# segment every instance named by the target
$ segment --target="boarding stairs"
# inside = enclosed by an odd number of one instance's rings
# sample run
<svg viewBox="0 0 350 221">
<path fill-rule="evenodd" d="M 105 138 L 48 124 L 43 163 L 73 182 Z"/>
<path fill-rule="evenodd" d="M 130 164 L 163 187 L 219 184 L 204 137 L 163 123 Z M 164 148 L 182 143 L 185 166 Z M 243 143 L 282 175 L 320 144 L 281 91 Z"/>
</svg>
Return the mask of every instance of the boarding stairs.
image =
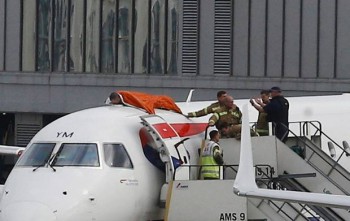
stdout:
<svg viewBox="0 0 350 221">
<path fill-rule="evenodd" d="M 276 147 L 278 171 L 278 177 L 272 179 L 272 186 L 269 184 L 268 188 L 278 188 L 298 191 L 345 195 L 349 195 L 350 185 L 349 187 L 350 176 L 349 172 L 339 164 L 339 160 L 344 160 L 349 154 L 348 145 L 343 143 L 343 147 L 338 144 L 323 132 L 319 122 L 296 122 L 300 130 L 291 130 L 289 133 L 289 138 L 286 145 L 276 139 Z M 324 220 L 350 220 L 350 213 L 342 209 L 337 209 L 325 208 L 308 205 L 307 208 L 313 211 L 311 214 L 316 214 Z M 328 155 L 325 151 L 325 145 L 334 147 L 339 154 L 338 156 L 332 156 L 332 152 Z M 302 153 L 295 154 L 295 148 L 296 146 L 302 149 Z M 265 139 L 262 137 L 259 139 Z"/>
<path fill-rule="evenodd" d="M 300 156 L 304 161 L 316 171 L 316 175 L 315 179 L 289 179 L 289 181 L 294 183 L 293 186 L 288 187 L 288 189 L 300 191 L 313 192 L 319 192 L 329 194 L 350 195 L 350 172 L 339 163 L 347 159 L 350 151 L 349 146 L 346 141 L 342 142 L 343 146 L 340 145 L 326 134 L 322 130 L 320 122 L 316 121 L 307 121 L 305 122 L 296 122 L 291 124 L 299 125 L 299 130 L 290 130 L 289 135 L 290 136 L 286 144 L 289 147 L 293 147 L 298 146 L 303 150 Z M 314 211 L 318 210 L 320 214 L 324 214 L 324 220 L 350 220 L 350 214 L 347 210 L 314 207 Z M 296 165 L 285 168 L 280 168 L 284 174 L 293 173 L 298 170 Z M 281 149 L 279 152 L 285 151 L 285 149 Z M 299 170 L 303 172 L 307 170 Z M 329 148 L 329 154 L 327 153 Z"/>
<path fill-rule="evenodd" d="M 226 164 L 223 173 L 223 180 L 214 181 L 200 180 L 174 180 L 171 190 L 171 198 L 168 204 L 168 220 L 190 220 L 196 217 L 196 220 L 227 220 L 234 215 L 236 216 L 240 215 L 246 218 L 243 220 L 313 220 L 350 220 L 350 213 L 342 209 L 326 208 L 303 204 L 240 197 L 236 196 L 233 192 L 232 187 L 237 170 L 239 161 L 240 151 L 240 141 L 233 139 L 221 139 L 220 143 L 224 153 L 224 160 Z M 257 185 L 262 188 L 286 189 L 299 191 L 335 194 L 348 195 L 349 184 L 348 177 L 350 177 L 347 171 L 339 165 L 334 163 L 334 160 L 321 150 L 309 139 L 303 138 L 308 145 L 305 150 L 305 158 L 298 155 L 290 148 L 273 136 L 268 136 L 264 137 L 252 137 L 252 142 L 254 162 L 256 169 L 256 175 Z M 187 216 L 185 217 L 179 217 L 180 210 Z M 193 211 L 197 211 L 195 217 L 190 217 Z M 178 206 L 182 202 L 187 202 L 185 206 Z M 246 201 L 239 201 L 240 198 L 246 199 Z M 226 203 L 231 205 L 229 210 Z M 333 166 L 319 166 L 324 164 Z M 196 192 L 191 193 L 194 188 Z M 218 209 L 216 205 L 221 205 Z M 193 204 L 196 206 L 188 206 Z"/>
<path fill-rule="evenodd" d="M 349 171 L 339 164 L 343 161 L 348 160 L 349 155 L 350 151 L 349 146 L 346 141 L 343 141 L 343 147 L 324 133 L 319 122 L 297 122 L 301 125 L 300 127 L 299 134 L 297 134 L 293 131 L 290 131 L 291 137 L 288 139 L 287 146 L 292 147 L 298 147 L 302 149 L 301 157 L 310 165 L 325 176 L 329 178 L 329 180 L 341 190 L 342 194 L 350 195 L 350 186 L 346 184 L 350 183 L 350 175 Z M 332 193 L 326 190 L 324 190 L 328 193 Z M 329 154 L 327 154 L 328 150 L 329 148 Z"/>
<path fill-rule="evenodd" d="M 267 188 L 276 188 L 310 192 L 345 195 L 349 195 L 349 180 L 350 176 L 349 172 L 340 165 L 320 148 L 318 145 L 306 136 L 295 136 L 292 131 L 290 134 L 298 141 L 298 145 L 303 144 L 304 155 L 300 156 L 293 151 L 289 146 L 293 139 L 289 139 L 289 144 L 285 145 L 277 139 L 275 139 L 275 143 L 277 159 L 277 177 L 271 180 Z M 312 208 L 313 212 L 317 211 L 317 215 L 322 217 L 323 220 L 350 220 L 350 214 L 348 211 L 341 209 L 325 209 L 318 207 L 308 205 L 308 208 Z M 258 160 L 260 156 L 254 147 L 256 144 L 260 148 L 267 145 L 273 145 L 273 140 L 267 137 L 258 137 L 259 144 L 255 143 L 253 137 L 253 149 L 255 149 L 254 156 L 254 161 Z M 320 137 L 313 136 L 314 140 L 320 141 Z M 286 181 L 289 181 L 290 185 L 286 186 Z M 274 153 L 272 149 L 268 153 Z M 279 205 L 278 201 L 276 204 Z"/>
<path fill-rule="evenodd" d="M 307 121 L 305 122 L 295 122 L 290 124 L 293 129 L 289 131 L 289 137 L 286 145 L 290 148 L 283 148 L 279 146 L 286 146 L 277 140 L 276 141 L 281 145 L 277 145 L 278 159 L 278 178 L 273 179 L 267 188 L 276 188 L 308 192 L 317 192 L 331 194 L 349 195 L 350 186 L 348 185 L 350 180 L 350 173 L 338 163 L 348 156 L 350 152 L 349 145 L 343 140 L 343 147 L 338 144 L 326 134 L 322 130 L 320 122 L 316 121 Z M 350 215 L 347 211 L 340 209 L 333 209 L 308 205 L 307 208 L 312 210 L 307 214 L 318 214 L 315 216 L 320 216 L 322 220 L 349 220 Z M 296 154 L 285 153 L 291 149 L 298 153 L 299 157 L 305 160 L 300 162 Z M 326 145 L 331 151 L 328 155 Z M 313 169 L 316 173 L 308 173 Z M 290 157 L 283 157 L 283 155 L 288 156 Z M 335 154 L 337 151 L 338 155 Z"/>
</svg>

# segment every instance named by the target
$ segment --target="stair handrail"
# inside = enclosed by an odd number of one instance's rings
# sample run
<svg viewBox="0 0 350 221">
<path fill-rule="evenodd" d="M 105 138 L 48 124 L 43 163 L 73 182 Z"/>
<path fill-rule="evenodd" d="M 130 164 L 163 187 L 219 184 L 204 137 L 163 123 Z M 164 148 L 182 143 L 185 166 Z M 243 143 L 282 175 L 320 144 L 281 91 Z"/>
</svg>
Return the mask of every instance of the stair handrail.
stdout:
<svg viewBox="0 0 350 221">
<path fill-rule="evenodd" d="M 320 135 L 325 137 L 335 145 L 342 151 L 339 157 L 334 161 L 339 162 L 340 158 L 341 159 L 344 154 L 346 155 L 347 151 L 340 145 L 325 133 L 322 129 L 322 127 L 321 122 L 317 121 L 303 121 L 303 128 L 307 128 L 308 123 L 309 124 L 313 126 L 316 130 L 316 132 L 319 131 Z M 304 134 L 301 135 L 305 136 L 305 130 L 303 130 L 303 131 Z M 315 123 L 319 124 L 319 127 L 316 126 Z"/>
<path fill-rule="evenodd" d="M 337 162 L 339 161 L 336 161 L 325 154 L 325 155 L 329 157 L 329 159 L 326 159 L 321 155 L 312 149 L 312 147 L 307 143 L 291 130 L 289 130 L 289 134 L 290 133 L 296 138 L 298 142 L 300 142 L 311 151 L 318 156 L 328 164 L 331 168 L 330 172 L 334 170 L 336 171 L 347 180 L 350 181 L 350 173 Z M 350 195 L 350 193 L 347 191 L 334 180 L 330 178 L 329 177 L 328 175 L 324 173 L 321 169 L 317 167 L 313 164 L 311 164 L 306 160 L 309 164 L 311 166 L 315 169 L 321 174 L 329 181 L 345 194 L 348 195 Z M 317 144 L 316 144 L 311 140 L 308 139 L 308 141 L 312 143 L 313 145 L 318 147 L 319 148 Z M 293 123 L 304 123 L 304 121 L 302 122 L 290 122 Z M 330 164 L 329 161 L 334 162 L 334 164 Z M 341 168 L 344 170 L 342 171 L 341 171 L 337 168 Z M 344 174 L 343 172 L 344 171 L 348 174 Z"/>
</svg>

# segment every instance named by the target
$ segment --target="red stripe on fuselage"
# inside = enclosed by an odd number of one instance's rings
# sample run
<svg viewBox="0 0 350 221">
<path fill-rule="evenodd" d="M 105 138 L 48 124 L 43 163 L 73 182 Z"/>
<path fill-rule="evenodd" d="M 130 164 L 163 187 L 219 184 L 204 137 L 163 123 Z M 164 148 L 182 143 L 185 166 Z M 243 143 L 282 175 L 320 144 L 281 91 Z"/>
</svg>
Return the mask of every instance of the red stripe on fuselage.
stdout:
<svg viewBox="0 0 350 221">
<path fill-rule="evenodd" d="M 161 136 L 163 139 L 168 138 L 177 137 L 177 136 L 176 132 L 172 129 L 173 128 L 168 125 L 170 124 L 164 123 L 158 123 L 160 124 L 156 124 L 152 125 L 158 132 Z"/>
<path fill-rule="evenodd" d="M 184 137 L 196 135 L 201 133 L 204 132 L 208 124 L 206 123 L 173 123 L 169 125 L 170 124 L 164 123 L 158 123 L 160 124 L 155 124 L 152 126 L 156 129 L 163 139 L 175 137 L 177 136 L 177 133 L 180 137 Z"/>
<path fill-rule="evenodd" d="M 196 135 L 201 133 L 204 132 L 208 124 L 206 123 L 172 123 L 171 125 L 180 137 L 183 137 Z"/>
</svg>

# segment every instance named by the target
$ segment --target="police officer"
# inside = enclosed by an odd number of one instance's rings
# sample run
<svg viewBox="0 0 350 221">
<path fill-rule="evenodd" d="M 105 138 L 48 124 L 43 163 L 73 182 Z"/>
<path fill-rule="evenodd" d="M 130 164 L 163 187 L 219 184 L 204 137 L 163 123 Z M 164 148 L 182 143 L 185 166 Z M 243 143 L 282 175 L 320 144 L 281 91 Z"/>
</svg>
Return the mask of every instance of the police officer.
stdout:
<svg viewBox="0 0 350 221">
<path fill-rule="evenodd" d="M 187 117 L 199 117 L 207 115 L 213 113 L 219 109 L 220 107 L 224 106 L 223 101 L 223 99 L 227 96 L 227 92 L 225 91 L 218 91 L 217 94 L 217 102 L 213 103 L 209 106 L 200 110 L 195 112 L 191 112 L 187 114 Z"/>
<path fill-rule="evenodd" d="M 219 166 L 223 164 L 223 153 L 219 145 L 220 134 L 217 130 L 213 130 L 209 133 L 210 139 L 210 140 L 207 144 L 203 150 L 202 155 L 202 163 L 201 174 L 203 179 L 219 179 L 220 177 L 220 168 Z"/>
<path fill-rule="evenodd" d="M 289 127 L 289 121 L 288 117 L 289 113 L 289 103 L 287 99 L 282 96 L 282 92 L 280 88 L 278 87 L 272 87 L 270 90 L 270 94 L 271 98 L 270 102 L 264 107 L 263 106 L 264 111 L 268 114 L 268 120 L 272 122 L 273 126 L 273 131 L 275 132 L 275 136 L 285 143 L 288 137 Z"/>
</svg>

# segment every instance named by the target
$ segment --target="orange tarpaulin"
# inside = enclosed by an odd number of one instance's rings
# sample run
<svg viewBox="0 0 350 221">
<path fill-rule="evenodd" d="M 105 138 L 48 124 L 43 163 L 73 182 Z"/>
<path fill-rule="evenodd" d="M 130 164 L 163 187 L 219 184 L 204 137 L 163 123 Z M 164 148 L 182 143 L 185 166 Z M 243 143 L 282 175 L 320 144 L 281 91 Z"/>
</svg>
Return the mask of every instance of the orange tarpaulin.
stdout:
<svg viewBox="0 0 350 221">
<path fill-rule="evenodd" d="M 122 101 L 124 104 L 141 108 L 145 110 L 149 113 L 151 114 L 155 114 L 155 108 L 170 110 L 174 111 L 178 113 L 182 113 L 180 109 L 175 103 L 171 97 L 163 95 L 153 95 L 139 92 L 131 91 L 117 91 L 117 92 L 121 97 Z"/>
</svg>

